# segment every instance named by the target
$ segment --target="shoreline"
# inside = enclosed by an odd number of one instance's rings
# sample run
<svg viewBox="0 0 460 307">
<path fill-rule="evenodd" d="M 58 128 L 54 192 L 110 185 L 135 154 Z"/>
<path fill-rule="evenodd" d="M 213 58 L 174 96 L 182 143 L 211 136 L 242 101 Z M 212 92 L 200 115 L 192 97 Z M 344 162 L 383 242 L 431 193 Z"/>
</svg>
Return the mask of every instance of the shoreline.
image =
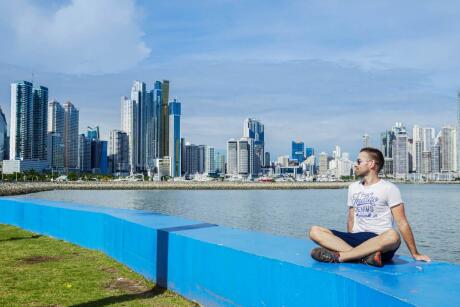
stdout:
<svg viewBox="0 0 460 307">
<path fill-rule="evenodd" d="M 88 181 L 86 182 L 4 182 L 0 183 L 0 196 L 8 196 L 25 194 L 55 190 L 290 190 L 313 189 L 342 189 L 347 188 L 354 181 L 344 182 L 273 182 L 269 183 L 249 182 L 155 182 L 151 181 L 125 182 L 101 181 L 102 182 Z M 460 184 L 460 182 L 429 182 L 425 183 L 392 181 L 397 184 Z"/>
</svg>

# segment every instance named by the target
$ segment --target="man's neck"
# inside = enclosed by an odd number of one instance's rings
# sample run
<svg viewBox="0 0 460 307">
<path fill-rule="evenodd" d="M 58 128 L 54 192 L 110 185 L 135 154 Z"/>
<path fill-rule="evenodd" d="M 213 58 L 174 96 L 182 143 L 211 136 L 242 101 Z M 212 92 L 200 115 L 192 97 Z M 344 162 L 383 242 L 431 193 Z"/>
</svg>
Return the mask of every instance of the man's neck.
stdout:
<svg viewBox="0 0 460 307">
<path fill-rule="evenodd" d="M 380 181 L 380 179 L 377 174 L 373 173 L 369 173 L 369 174 L 363 177 L 361 181 L 363 185 L 368 186 L 368 185 L 372 185 Z"/>
</svg>

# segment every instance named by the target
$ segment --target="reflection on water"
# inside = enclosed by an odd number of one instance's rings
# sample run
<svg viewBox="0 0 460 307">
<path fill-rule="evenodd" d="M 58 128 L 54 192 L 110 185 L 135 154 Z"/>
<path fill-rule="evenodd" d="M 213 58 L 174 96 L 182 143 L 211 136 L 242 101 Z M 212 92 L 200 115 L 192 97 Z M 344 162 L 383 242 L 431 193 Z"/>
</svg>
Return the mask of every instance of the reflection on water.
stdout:
<svg viewBox="0 0 460 307">
<path fill-rule="evenodd" d="M 346 230 L 346 203 L 347 189 L 320 190 L 280 190 L 208 191 L 157 190 L 147 191 L 53 191 L 31 194 L 27 197 L 36 197 L 121 208 L 149 210 L 165 214 L 181 216 L 191 219 L 233 227 L 265 232 L 281 235 L 305 238 L 306 232 L 313 224 L 341 230 Z M 419 251 L 427 254 L 438 260 L 460 263 L 460 244 L 457 233 L 460 228 L 460 185 L 399 185 L 406 205 L 406 213 L 413 229 Z M 408 254 L 407 248 L 403 245 L 399 253 Z"/>
</svg>

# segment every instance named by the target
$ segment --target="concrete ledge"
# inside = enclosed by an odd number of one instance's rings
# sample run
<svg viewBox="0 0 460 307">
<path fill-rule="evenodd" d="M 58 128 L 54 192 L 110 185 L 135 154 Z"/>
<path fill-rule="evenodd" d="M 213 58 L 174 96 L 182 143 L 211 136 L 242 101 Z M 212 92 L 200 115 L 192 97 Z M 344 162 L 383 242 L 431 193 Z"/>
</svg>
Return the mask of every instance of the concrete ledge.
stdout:
<svg viewBox="0 0 460 307">
<path fill-rule="evenodd" d="M 425 263 L 415 262 L 405 257 L 396 257 L 394 263 L 379 269 L 357 264 L 324 264 L 313 261 L 308 255 L 314 244 L 307 240 L 301 240 L 233 229 L 145 211 L 117 209 L 31 199 L 0 198 L 0 222 L 14 225 L 36 232 L 75 243 L 84 247 L 100 250 L 160 285 L 207 306 L 230 306 L 234 305 L 251 306 L 398 306 L 460 306 L 460 266 L 443 262 Z"/>
</svg>

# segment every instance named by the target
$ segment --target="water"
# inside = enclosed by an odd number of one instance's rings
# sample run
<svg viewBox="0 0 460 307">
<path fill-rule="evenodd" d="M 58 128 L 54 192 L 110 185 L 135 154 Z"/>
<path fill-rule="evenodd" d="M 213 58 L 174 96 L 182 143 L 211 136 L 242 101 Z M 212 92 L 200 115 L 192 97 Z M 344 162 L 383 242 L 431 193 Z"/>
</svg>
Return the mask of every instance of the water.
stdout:
<svg viewBox="0 0 460 307">
<path fill-rule="evenodd" d="M 180 216 L 195 220 L 233 227 L 305 239 L 307 230 L 314 224 L 345 231 L 347 211 L 346 200 L 348 189 L 312 190 L 273 190 L 215 191 L 211 190 L 195 191 L 168 190 L 162 191 L 155 190 L 147 191 L 100 191 L 96 190 L 84 191 L 53 191 L 30 194 L 25 197 L 33 197 L 74 202 L 120 208 L 150 210 L 164 214 Z M 460 228 L 460 185 L 399 185 L 405 204 L 406 214 L 414 232 L 419 252 L 427 254 L 434 260 L 454 262 L 460 264 L 460 241 L 458 240 Z M 407 248 L 403 243 L 398 253 L 409 255 Z"/>
</svg>

